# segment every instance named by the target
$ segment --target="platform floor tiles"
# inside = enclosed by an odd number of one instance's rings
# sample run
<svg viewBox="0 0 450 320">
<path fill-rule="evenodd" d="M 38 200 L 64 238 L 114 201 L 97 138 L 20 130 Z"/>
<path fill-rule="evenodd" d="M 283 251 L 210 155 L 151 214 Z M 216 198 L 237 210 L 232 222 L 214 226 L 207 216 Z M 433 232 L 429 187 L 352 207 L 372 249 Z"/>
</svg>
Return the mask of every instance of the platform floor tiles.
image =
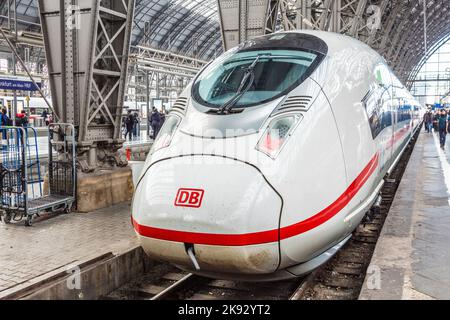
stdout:
<svg viewBox="0 0 450 320">
<path fill-rule="evenodd" d="M 111 208 L 100 210 L 93 213 L 85 214 L 74 213 L 69 215 L 61 215 L 42 221 L 36 221 L 31 228 L 25 227 L 23 222 L 7 225 L 0 223 L 0 292 L 59 268 L 100 255 L 108 253 L 119 253 L 135 246 L 138 242 L 131 224 L 129 204 L 122 204 Z"/>
</svg>

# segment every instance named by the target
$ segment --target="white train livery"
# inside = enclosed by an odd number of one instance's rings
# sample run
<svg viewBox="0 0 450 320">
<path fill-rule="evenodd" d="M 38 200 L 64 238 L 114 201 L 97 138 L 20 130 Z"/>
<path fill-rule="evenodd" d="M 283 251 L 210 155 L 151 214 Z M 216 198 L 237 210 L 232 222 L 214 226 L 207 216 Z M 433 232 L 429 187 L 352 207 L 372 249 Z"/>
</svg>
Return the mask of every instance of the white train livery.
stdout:
<svg viewBox="0 0 450 320">
<path fill-rule="evenodd" d="M 132 222 L 146 252 L 153 258 L 169 262 L 183 269 L 213 278 L 270 281 L 302 276 L 329 260 L 348 240 L 369 209 L 377 200 L 385 178 L 422 122 L 422 109 L 389 68 L 383 58 L 365 44 L 344 35 L 315 31 L 279 32 L 257 38 L 230 50 L 205 67 L 185 90 L 173 108 L 151 151 L 136 189 L 132 207 Z"/>
</svg>

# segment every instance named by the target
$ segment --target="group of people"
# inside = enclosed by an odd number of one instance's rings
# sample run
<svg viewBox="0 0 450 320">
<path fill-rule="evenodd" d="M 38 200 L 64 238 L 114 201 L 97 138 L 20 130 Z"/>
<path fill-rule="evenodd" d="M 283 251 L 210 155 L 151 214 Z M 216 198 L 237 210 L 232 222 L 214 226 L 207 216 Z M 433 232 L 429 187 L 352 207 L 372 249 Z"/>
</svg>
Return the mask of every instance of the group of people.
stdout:
<svg viewBox="0 0 450 320">
<path fill-rule="evenodd" d="M 140 129 L 140 121 L 139 116 L 136 112 L 134 113 L 130 111 L 128 111 L 128 113 L 124 121 L 125 133 L 125 140 L 129 139 L 132 140 L 137 137 L 138 137 Z"/>
<path fill-rule="evenodd" d="M 29 119 L 25 110 L 23 110 L 15 115 L 15 126 L 18 127 L 27 127 L 29 123 Z M 0 121 L 0 127 L 13 126 L 14 124 L 13 120 L 8 116 L 7 109 L 3 108 L 1 112 Z"/>
<path fill-rule="evenodd" d="M 128 110 L 128 113 L 124 120 L 125 140 L 132 140 L 139 135 L 140 127 L 140 122 L 139 115 Z M 165 121 L 166 112 L 164 108 L 161 113 L 155 108 L 153 108 L 152 112 L 148 120 L 148 125 L 152 128 L 150 136 L 152 139 L 156 139 L 158 133 Z"/>
<path fill-rule="evenodd" d="M 424 121 L 425 127 L 426 132 L 430 133 L 434 130 L 435 132 L 439 132 L 440 143 L 440 147 L 444 150 L 446 142 L 446 137 L 447 133 L 450 133 L 450 112 L 445 109 L 441 109 L 435 111 L 429 110 L 425 113 L 424 117 Z"/>
</svg>

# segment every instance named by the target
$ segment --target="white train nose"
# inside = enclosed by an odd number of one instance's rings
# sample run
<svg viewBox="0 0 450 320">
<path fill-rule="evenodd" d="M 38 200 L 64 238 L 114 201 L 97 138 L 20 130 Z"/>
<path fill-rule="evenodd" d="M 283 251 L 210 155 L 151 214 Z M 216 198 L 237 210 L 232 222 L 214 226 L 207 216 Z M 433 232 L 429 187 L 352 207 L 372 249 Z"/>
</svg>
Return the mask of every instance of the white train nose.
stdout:
<svg viewBox="0 0 450 320">
<path fill-rule="evenodd" d="M 270 273 L 276 271 L 279 265 L 279 224 L 282 207 L 282 199 L 266 180 L 257 168 L 245 163 L 220 157 L 200 157 L 191 156 L 176 158 L 157 162 L 148 169 L 137 188 L 133 205 L 133 223 L 142 240 L 143 247 L 150 256 L 169 262 L 186 266 L 193 266 L 186 252 L 186 245 L 194 245 L 195 254 L 202 270 L 209 270 L 235 273 Z"/>
</svg>

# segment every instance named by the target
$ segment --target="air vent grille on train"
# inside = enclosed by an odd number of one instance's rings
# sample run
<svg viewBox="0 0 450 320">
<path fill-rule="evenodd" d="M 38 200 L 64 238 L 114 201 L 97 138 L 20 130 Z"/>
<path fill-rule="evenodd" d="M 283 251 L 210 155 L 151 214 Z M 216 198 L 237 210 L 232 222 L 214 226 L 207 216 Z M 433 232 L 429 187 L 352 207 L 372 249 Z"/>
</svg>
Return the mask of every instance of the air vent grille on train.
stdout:
<svg viewBox="0 0 450 320">
<path fill-rule="evenodd" d="M 311 105 L 312 97 L 310 96 L 292 96 L 285 100 L 281 106 L 277 109 L 278 112 L 295 111 L 307 112 L 309 109 Z"/>
<path fill-rule="evenodd" d="M 184 97 L 179 97 L 181 98 L 178 98 L 172 108 L 172 112 L 177 112 L 183 114 L 181 115 L 185 115 L 186 114 L 188 98 Z"/>
</svg>

